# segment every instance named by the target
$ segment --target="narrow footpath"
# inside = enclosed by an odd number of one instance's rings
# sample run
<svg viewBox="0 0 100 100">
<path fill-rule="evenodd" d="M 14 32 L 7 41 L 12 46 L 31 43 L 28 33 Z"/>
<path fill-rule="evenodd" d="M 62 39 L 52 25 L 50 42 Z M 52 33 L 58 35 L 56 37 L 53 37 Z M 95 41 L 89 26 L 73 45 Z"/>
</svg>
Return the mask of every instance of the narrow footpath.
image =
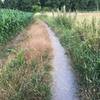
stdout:
<svg viewBox="0 0 100 100">
<path fill-rule="evenodd" d="M 71 68 L 69 57 L 66 55 L 65 54 L 64 48 L 61 45 L 59 40 L 55 35 L 55 34 L 48 26 L 48 25 L 41 21 L 37 21 L 31 25 L 26 29 L 27 31 L 27 33 L 20 35 L 13 41 L 12 45 L 16 45 L 13 47 L 24 48 L 25 52 L 25 56 L 27 60 L 31 60 L 34 57 L 40 57 L 39 60 L 41 60 L 41 57 L 46 51 L 51 58 L 51 65 L 52 69 L 50 74 L 52 79 L 51 84 L 52 82 L 51 86 L 52 100 L 79 100 L 77 96 L 77 91 L 76 87 L 77 87 L 74 74 L 73 73 L 72 66 Z M 9 61 L 9 56 L 8 59 Z M 46 79 L 49 80 L 51 79 Z M 11 56 L 10 57 L 11 59 Z"/>
<path fill-rule="evenodd" d="M 30 33 L 31 39 L 27 40 L 25 44 L 25 42 L 23 42 L 24 44 L 24 48 L 33 48 L 33 49 L 35 48 L 34 54 L 37 54 L 38 53 L 42 55 L 41 53 L 45 52 L 45 50 L 49 50 L 49 52 L 52 56 L 51 65 L 52 69 L 51 73 L 52 81 L 51 94 L 52 92 L 52 100 L 78 100 L 78 98 L 76 94 L 77 90 L 76 89 L 76 85 L 75 78 L 73 73 L 72 68 L 70 64 L 70 61 L 67 55 L 65 55 L 65 53 L 64 49 L 61 45 L 59 40 L 55 35 L 55 34 L 48 26 L 48 25 L 41 21 L 37 21 L 36 23 L 31 26 L 28 30 L 28 36 Z M 33 54 L 33 51 L 30 55 L 30 51 L 29 50 L 28 56 Z"/>
<path fill-rule="evenodd" d="M 53 54 L 54 56 L 52 60 L 52 64 L 53 70 L 52 75 L 53 79 L 52 94 L 52 100 L 79 100 L 77 94 L 76 94 L 77 92 L 76 86 L 77 87 L 75 80 L 75 77 L 73 73 L 72 68 L 70 64 L 70 61 L 67 55 L 65 55 L 65 53 L 64 49 L 61 45 L 58 38 L 56 37 L 54 32 L 45 24 L 44 23 L 44 28 L 45 26 L 48 32 L 49 36 L 49 37 L 51 41 L 51 43 L 53 50 Z"/>
</svg>

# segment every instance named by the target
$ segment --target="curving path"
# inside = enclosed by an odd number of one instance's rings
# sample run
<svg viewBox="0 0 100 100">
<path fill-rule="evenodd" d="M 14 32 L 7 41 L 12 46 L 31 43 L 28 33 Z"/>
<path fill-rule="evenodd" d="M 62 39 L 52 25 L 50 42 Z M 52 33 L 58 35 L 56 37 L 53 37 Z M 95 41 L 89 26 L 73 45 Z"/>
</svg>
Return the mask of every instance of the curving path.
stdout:
<svg viewBox="0 0 100 100">
<path fill-rule="evenodd" d="M 51 89 L 52 95 L 52 100 L 78 100 L 78 97 L 76 95 L 76 89 L 77 85 L 76 84 L 75 79 L 70 62 L 67 56 L 65 53 L 64 49 L 61 45 L 58 39 L 55 35 L 53 31 L 48 27 L 48 25 L 43 22 L 39 21 L 36 22 L 28 27 L 27 28 L 23 33 L 18 35 L 10 44 L 8 44 L 7 48 L 12 47 L 16 48 L 16 50 L 21 48 L 25 50 L 25 57 L 28 62 L 30 62 L 33 58 L 34 57 L 40 60 L 41 60 L 41 64 L 43 63 L 41 57 L 45 52 L 45 51 L 49 51 L 47 52 L 50 57 L 50 59 L 53 54 L 52 61 L 52 67 L 53 69 L 51 73 L 52 77 L 52 85 Z M 16 56 L 12 55 L 9 55 L 5 60 L 4 64 L 10 62 Z M 3 62 L 1 58 L 0 60 L 0 66 L 4 65 L 3 64 Z M 1 73 L 1 69 L 0 71 Z M 49 80 L 48 78 L 47 80 Z"/>
<path fill-rule="evenodd" d="M 77 84 L 76 86 L 75 79 L 73 72 L 71 68 L 72 68 L 70 64 L 70 62 L 67 56 L 66 54 L 65 56 L 65 52 L 64 49 L 61 45 L 58 39 L 55 35 L 53 31 L 44 23 L 44 25 L 46 28 L 48 32 L 50 40 L 51 40 L 51 44 L 53 49 L 53 54 L 54 56 L 52 60 L 52 64 L 53 70 L 52 75 L 53 79 L 52 94 L 52 100 L 79 100 L 76 94 L 77 91 L 76 90 Z"/>
<path fill-rule="evenodd" d="M 70 62 L 67 56 L 65 53 L 64 49 L 61 45 L 58 39 L 55 35 L 55 34 L 48 26 L 48 25 L 41 21 L 37 21 L 28 28 L 27 33 L 25 36 L 28 35 L 27 38 L 28 36 L 27 40 L 25 39 L 20 43 L 21 47 L 25 49 L 26 51 L 26 59 L 28 60 L 32 58 L 32 55 L 36 56 L 36 57 L 43 54 L 46 51 L 48 51 L 48 53 L 51 57 L 53 54 L 52 63 L 52 67 L 53 69 L 51 74 L 52 76 L 52 87 L 51 91 L 52 93 L 52 100 L 78 100 L 78 98 L 76 96 L 76 89 L 77 85 L 76 84 L 75 79 Z M 30 51 L 31 48 L 31 53 Z"/>
</svg>

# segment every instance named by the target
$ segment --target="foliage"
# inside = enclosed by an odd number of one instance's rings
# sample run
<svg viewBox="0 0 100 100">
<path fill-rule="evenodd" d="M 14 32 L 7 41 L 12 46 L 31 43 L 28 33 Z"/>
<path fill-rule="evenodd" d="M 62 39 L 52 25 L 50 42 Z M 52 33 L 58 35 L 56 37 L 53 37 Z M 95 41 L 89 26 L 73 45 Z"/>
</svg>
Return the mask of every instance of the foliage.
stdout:
<svg viewBox="0 0 100 100">
<path fill-rule="evenodd" d="M 35 5 L 32 7 L 32 11 L 35 12 L 40 12 L 41 11 L 41 7 L 39 5 Z"/>
<path fill-rule="evenodd" d="M 24 11 L 32 11 L 32 7 L 33 5 L 37 5 L 38 3 L 38 1 L 36 0 L 5 0 L 4 2 L 4 6 L 5 8 L 16 9 Z"/>
<path fill-rule="evenodd" d="M 44 7 L 52 8 L 50 9 L 55 9 L 59 8 L 60 10 L 64 5 L 66 6 L 66 10 L 69 11 L 69 10 L 72 11 L 78 10 L 87 11 L 87 10 L 89 11 L 100 10 L 100 0 L 5 0 L 4 3 L 4 7 L 7 8 L 17 9 L 27 11 L 32 11 L 32 7 L 38 5 L 36 6 L 40 6 L 43 10 Z"/>
<path fill-rule="evenodd" d="M 4 2 L 4 6 L 5 8 L 9 8 L 12 9 L 10 8 L 15 9 L 17 8 L 17 0 L 5 0 Z"/>
<path fill-rule="evenodd" d="M 78 78 L 78 83 L 80 87 L 80 93 L 79 93 L 82 100 L 99 100 L 100 96 L 100 36 L 99 38 L 100 32 L 100 28 L 99 30 L 100 25 L 100 21 L 98 21 L 94 18 L 90 21 L 86 19 L 79 23 L 78 24 L 76 20 L 75 22 L 75 17 L 70 16 L 68 17 L 64 16 L 60 16 L 52 19 L 50 18 L 46 20 L 46 17 L 45 19 L 55 30 L 58 34 L 57 35 L 60 39 L 62 44 L 65 48 L 66 52 L 67 50 L 69 51 L 74 64 L 74 69 L 76 70 Z"/>
<path fill-rule="evenodd" d="M 2 7 L 2 3 L 1 0 L 0 1 L 0 9 Z"/>
<path fill-rule="evenodd" d="M 47 69 L 50 67 L 49 63 L 47 59 L 49 59 L 48 54 L 41 56 L 42 60 L 40 61 L 38 61 L 34 58 L 31 62 L 32 63 L 28 63 L 25 58 L 24 51 L 22 50 L 20 51 L 19 51 L 16 57 L 9 63 L 5 66 L 3 66 L 2 71 L 0 74 L 0 99 L 3 100 L 34 100 L 50 100 L 51 96 L 50 87 L 50 77 L 49 73 L 50 69 Z M 46 59 L 45 62 L 41 63 L 41 61 L 43 60 L 44 62 L 44 59 Z M 47 57 L 45 58 L 43 57 Z"/>
<path fill-rule="evenodd" d="M 0 12 L 0 44 L 6 43 L 14 36 L 19 32 L 17 31 L 20 31 L 23 27 L 24 26 L 28 23 L 29 23 L 29 22 L 32 18 L 32 14 L 30 13 L 23 12 L 15 10 L 10 10 L 4 9 L 6 10 L 1 9 Z"/>
<path fill-rule="evenodd" d="M 33 0 L 17 0 L 17 9 L 25 11 L 31 11 L 32 9 L 33 4 Z"/>
<path fill-rule="evenodd" d="M 59 8 L 60 9 L 65 5 L 66 6 L 66 10 L 69 11 L 69 10 L 72 11 L 78 10 L 82 10 L 85 11 L 83 10 L 87 11 L 87 10 L 91 11 L 95 10 L 99 10 L 100 4 L 100 0 L 46 0 L 45 2 L 45 6 L 50 7 L 52 8 L 50 9 L 54 8 L 53 9 L 57 8 L 55 9 Z"/>
</svg>

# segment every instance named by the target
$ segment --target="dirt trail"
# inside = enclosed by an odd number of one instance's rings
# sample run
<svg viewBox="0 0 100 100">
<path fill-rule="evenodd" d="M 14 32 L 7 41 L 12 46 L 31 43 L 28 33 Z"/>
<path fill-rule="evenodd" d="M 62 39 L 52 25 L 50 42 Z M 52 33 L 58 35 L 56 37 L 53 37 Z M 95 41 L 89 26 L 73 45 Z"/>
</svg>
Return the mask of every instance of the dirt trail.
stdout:
<svg viewBox="0 0 100 100">
<path fill-rule="evenodd" d="M 56 37 L 54 32 L 45 24 L 45 26 L 48 31 L 49 37 L 51 41 L 53 50 L 53 54 L 54 56 L 52 60 L 53 71 L 52 74 L 53 80 L 52 93 L 53 95 L 52 100 L 79 100 L 77 94 L 76 96 L 76 92 L 77 90 L 76 91 L 77 84 L 76 86 L 75 78 L 73 73 L 72 68 L 70 64 L 70 61 L 67 55 L 65 55 L 65 53 L 64 49 L 61 45 L 57 37 Z"/>
<path fill-rule="evenodd" d="M 67 56 L 65 56 L 65 52 L 59 41 L 55 36 L 53 32 L 50 30 L 46 24 L 40 21 L 38 21 L 28 27 L 24 34 L 21 34 L 9 44 L 12 45 L 18 49 L 22 48 L 23 49 L 25 50 L 25 55 L 26 59 L 30 61 L 33 57 L 38 57 L 36 58 L 40 60 L 42 55 L 46 52 L 51 58 L 52 56 L 52 67 L 53 69 L 51 74 L 52 76 L 52 90 L 51 88 L 52 96 L 52 100 L 78 100 L 78 99 L 75 94 L 76 94 L 76 85 L 73 73 L 72 72 L 71 65 L 70 67 L 69 61 Z M 7 59 L 11 58 L 11 56 Z"/>
<path fill-rule="evenodd" d="M 39 60 L 41 59 L 41 56 L 43 56 L 45 52 L 48 53 L 49 56 L 52 56 L 52 49 L 51 44 L 48 33 L 44 26 L 42 22 L 38 21 L 34 23 L 29 26 L 21 33 L 15 38 L 10 42 L 9 42 L 5 48 L 7 49 L 8 48 L 12 48 L 16 49 L 16 53 L 17 52 L 22 49 L 23 51 L 24 49 L 25 53 L 26 60 L 30 60 L 30 62 L 33 58 L 34 57 Z M 3 65 L 9 63 L 16 55 L 17 54 L 14 53 L 10 54 L 6 57 L 2 59 L 0 59 L 0 65 Z"/>
<path fill-rule="evenodd" d="M 36 57 L 40 56 L 38 57 L 42 56 L 46 51 L 50 56 L 52 53 L 52 49 L 51 44 L 48 33 L 47 32 L 47 31 L 44 26 L 42 22 L 38 21 L 39 22 L 35 22 L 35 24 L 33 24 L 28 28 L 27 33 L 27 37 L 28 37 L 26 41 L 26 39 L 20 43 L 21 48 L 25 48 L 24 49 L 26 52 L 26 59 L 28 60 L 34 57 Z"/>
<path fill-rule="evenodd" d="M 22 48 L 25 48 L 27 52 L 26 53 L 27 59 L 28 59 L 32 58 L 30 57 L 34 55 L 38 56 L 41 55 L 46 51 L 48 52 L 50 56 L 53 55 L 52 58 L 52 67 L 53 69 L 51 74 L 52 76 L 52 90 L 51 88 L 52 96 L 52 100 L 78 100 L 77 96 L 76 95 L 76 84 L 75 79 L 70 62 L 67 56 L 66 54 L 65 56 L 65 52 L 58 39 L 48 26 L 44 23 L 40 21 L 38 22 L 37 22 L 29 27 L 28 31 L 27 31 L 29 38 L 21 43 Z M 29 48 L 32 49 L 32 52 L 30 52 Z"/>
</svg>

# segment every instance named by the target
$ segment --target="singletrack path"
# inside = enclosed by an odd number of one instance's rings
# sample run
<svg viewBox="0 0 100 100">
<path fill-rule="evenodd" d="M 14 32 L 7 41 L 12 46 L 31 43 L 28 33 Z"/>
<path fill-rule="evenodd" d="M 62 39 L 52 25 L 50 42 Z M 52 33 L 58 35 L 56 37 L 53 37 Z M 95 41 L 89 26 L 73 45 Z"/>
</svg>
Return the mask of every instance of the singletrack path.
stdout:
<svg viewBox="0 0 100 100">
<path fill-rule="evenodd" d="M 41 21 L 37 21 L 37 22 L 34 23 L 36 24 L 31 25 L 28 30 L 28 35 L 30 36 L 28 40 L 25 43 L 24 41 L 22 47 L 28 49 L 29 48 L 32 49 L 34 49 L 33 52 L 30 53 L 30 49 L 29 51 L 29 53 L 27 49 L 27 58 L 27 59 L 31 59 L 31 57 L 33 54 L 36 55 L 42 55 L 46 50 L 49 51 L 50 55 L 52 55 L 51 65 L 52 69 L 51 73 L 52 79 L 52 85 L 51 89 L 52 95 L 52 100 L 78 100 L 77 96 L 76 95 L 76 89 L 77 85 L 76 84 L 75 79 L 72 68 L 70 64 L 70 61 L 65 53 L 64 49 L 61 45 L 58 39 L 55 35 L 53 31 L 51 31 L 51 30 L 48 26 L 48 25 Z"/>
<path fill-rule="evenodd" d="M 76 94 L 77 89 L 76 91 L 77 84 L 76 86 L 75 78 L 73 73 L 72 68 L 70 64 L 70 60 L 69 59 L 65 53 L 64 49 L 61 45 L 58 38 L 56 37 L 54 32 L 45 24 L 45 26 L 48 31 L 49 37 L 51 41 L 51 43 L 53 50 L 53 56 L 54 56 L 52 60 L 52 64 L 53 70 L 52 74 L 53 80 L 52 93 L 53 97 L 52 95 L 52 100 L 79 100 L 77 95 Z"/>
</svg>

